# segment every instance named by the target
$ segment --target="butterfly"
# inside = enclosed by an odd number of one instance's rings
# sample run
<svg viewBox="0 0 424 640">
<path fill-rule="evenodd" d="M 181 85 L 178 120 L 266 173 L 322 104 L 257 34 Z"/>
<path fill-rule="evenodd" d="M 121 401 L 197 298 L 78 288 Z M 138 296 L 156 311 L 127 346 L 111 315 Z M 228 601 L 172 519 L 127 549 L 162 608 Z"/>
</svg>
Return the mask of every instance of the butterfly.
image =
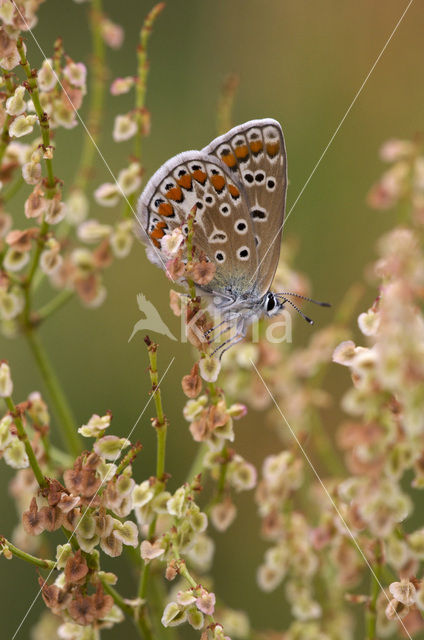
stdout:
<svg viewBox="0 0 424 640">
<path fill-rule="evenodd" d="M 248 327 L 252 320 L 263 315 L 270 317 L 280 313 L 286 303 L 294 307 L 308 322 L 313 323 L 285 296 L 295 296 L 316 302 L 303 296 L 287 292 L 274 293 L 270 289 L 278 265 L 286 202 L 287 180 L 287 156 L 282 128 L 276 120 L 268 118 L 249 121 L 234 128 L 214 140 L 201 151 L 185 151 L 168 160 L 150 179 L 138 201 L 137 216 L 140 226 L 139 237 L 144 242 L 149 260 L 164 269 L 167 259 L 161 248 L 162 239 L 179 227 L 187 236 L 189 215 L 195 206 L 193 244 L 216 268 L 213 279 L 207 285 L 197 286 L 199 294 L 207 297 L 211 305 L 225 319 L 209 331 L 209 335 L 220 327 L 225 326 L 218 336 L 233 328 L 233 334 L 213 351 L 221 351 L 220 357 L 229 348 L 244 338 Z M 328 303 L 317 303 L 327 307 Z"/>
</svg>

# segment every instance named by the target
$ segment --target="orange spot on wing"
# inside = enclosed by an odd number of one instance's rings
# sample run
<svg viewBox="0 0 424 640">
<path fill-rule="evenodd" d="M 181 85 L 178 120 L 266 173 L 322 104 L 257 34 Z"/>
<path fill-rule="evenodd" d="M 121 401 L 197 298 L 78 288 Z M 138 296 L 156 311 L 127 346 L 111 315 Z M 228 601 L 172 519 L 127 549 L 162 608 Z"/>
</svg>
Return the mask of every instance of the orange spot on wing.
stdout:
<svg viewBox="0 0 424 640">
<path fill-rule="evenodd" d="M 237 164 L 237 160 L 234 154 L 228 153 L 230 154 L 222 154 L 221 157 L 222 161 L 230 168 L 234 168 Z"/>
<path fill-rule="evenodd" d="M 252 140 L 250 143 L 250 148 L 253 154 L 256 155 L 260 153 L 263 149 L 263 145 L 262 141 L 258 140 Z"/>
<path fill-rule="evenodd" d="M 201 170 L 199 169 L 198 169 L 194 171 L 192 175 L 195 180 L 203 185 L 205 184 L 207 178 L 207 174 Z"/>
<path fill-rule="evenodd" d="M 230 193 L 233 198 L 237 198 L 240 196 L 240 192 L 239 191 L 235 186 L 230 184 L 228 187 Z"/>
<path fill-rule="evenodd" d="M 240 160 L 245 160 L 249 155 L 249 151 L 247 145 L 241 145 L 237 147 L 236 147 L 235 151 L 236 157 Z"/>
<path fill-rule="evenodd" d="M 158 210 L 159 215 L 166 217 L 172 216 L 174 212 L 173 206 L 168 202 L 164 202 L 159 205 Z"/>
<path fill-rule="evenodd" d="M 164 228 L 168 225 L 163 221 L 159 221 L 155 226 L 155 227 L 151 233 L 150 232 L 150 237 L 153 239 L 158 239 L 162 238 L 165 234 Z"/>
<path fill-rule="evenodd" d="M 215 189 L 218 193 L 220 192 L 224 189 L 225 185 L 225 179 L 223 176 L 219 175 L 212 175 L 211 178 L 212 185 L 213 185 Z"/>
<path fill-rule="evenodd" d="M 280 147 L 280 143 L 278 142 L 274 142 L 276 143 L 268 143 L 266 146 L 267 153 L 270 157 L 274 157 L 278 154 Z"/>
<path fill-rule="evenodd" d="M 177 180 L 178 185 L 182 187 L 187 190 L 191 189 L 192 183 L 192 179 L 190 175 L 186 174 Z"/>
<path fill-rule="evenodd" d="M 183 194 L 181 189 L 179 186 L 175 187 L 174 187 L 167 191 L 166 196 L 170 199 L 179 202 L 181 202 L 183 198 Z"/>
</svg>

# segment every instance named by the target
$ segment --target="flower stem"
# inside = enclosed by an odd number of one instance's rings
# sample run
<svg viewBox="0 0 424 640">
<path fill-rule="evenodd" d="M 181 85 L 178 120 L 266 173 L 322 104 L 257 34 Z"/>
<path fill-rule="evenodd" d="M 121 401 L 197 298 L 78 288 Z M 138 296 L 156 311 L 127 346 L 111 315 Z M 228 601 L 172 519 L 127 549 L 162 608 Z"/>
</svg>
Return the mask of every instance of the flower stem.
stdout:
<svg viewBox="0 0 424 640">
<path fill-rule="evenodd" d="M 150 117 L 145 107 L 149 64 L 147 57 L 147 47 L 150 35 L 152 31 L 154 22 L 165 6 L 165 2 L 161 2 L 154 6 L 147 15 L 143 23 L 140 33 L 140 42 L 137 49 L 137 71 L 135 101 L 135 117 L 137 125 L 137 132 L 134 139 L 134 146 L 133 153 L 135 158 L 140 165 L 140 172 L 141 170 L 142 142 L 148 128 L 146 121 Z M 136 197 L 136 193 L 129 195 L 126 201 L 123 216 L 126 217 L 131 217 Z"/>
<path fill-rule="evenodd" d="M 89 18 L 92 46 L 92 52 L 90 69 L 92 73 L 92 85 L 89 92 L 89 101 L 87 121 L 87 126 L 90 136 L 85 136 L 77 175 L 74 182 L 74 188 L 83 191 L 85 190 L 92 175 L 96 146 L 100 136 L 103 109 L 105 94 L 107 73 L 105 63 L 105 57 L 106 47 L 101 32 L 102 6 L 102 0 L 92 0 L 89 12 Z"/>
<path fill-rule="evenodd" d="M 33 329 L 28 328 L 25 334 L 41 373 L 43 379 L 48 391 L 62 434 L 63 439 L 67 445 L 69 452 L 76 456 L 81 452 L 81 443 L 75 425 L 75 421 L 72 412 L 62 388 L 47 354 L 43 346 L 37 333 Z"/>
<path fill-rule="evenodd" d="M 20 56 L 21 64 L 27 78 L 26 87 L 34 105 L 34 108 L 39 121 L 43 143 L 45 152 L 51 145 L 49 119 L 47 113 L 44 112 L 41 104 L 37 80 L 37 71 L 31 68 L 25 53 L 22 37 L 19 37 L 17 41 L 17 49 Z M 47 172 L 46 184 L 47 188 L 46 197 L 50 199 L 54 197 L 55 191 L 56 181 L 53 170 L 53 163 L 51 158 L 45 158 L 46 174 Z"/>
<path fill-rule="evenodd" d="M 45 320 L 57 310 L 64 305 L 73 297 L 74 293 L 72 290 L 65 289 L 61 291 L 54 297 L 37 311 L 35 313 L 35 320 L 37 323 Z"/>
<path fill-rule="evenodd" d="M 235 98 L 239 82 L 239 77 L 235 74 L 231 72 L 224 80 L 218 102 L 217 111 L 217 134 L 221 135 L 227 132 L 232 127 L 232 112 Z"/>
<path fill-rule="evenodd" d="M 380 592 L 380 588 L 382 564 L 381 551 L 379 548 L 378 550 L 373 568 L 374 572 L 371 578 L 371 591 L 367 614 L 367 640 L 376 640 L 377 611 L 376 605 L 377 603 L 377 599 Z"/>
<path fill-rule="evenodd" d="M 108 594 L 113 598 L 114 602 L 124 614 L 132 619 L 140 635 L 146 640 L 153 640 L 152 632 L 147 623 L 142 617 L 140 617 L 135 608 L 128 604 L 116 589 L 115 589 L 101 576 L 99 576 L 101 582 L 104 590 Z"/>
<path fill-rule="evenodd" d="M 48 569 L 52 570 L 56 569 L 56 562 L 51 560 L 44 559 L 36 557 L 18 548 L 6 539 L 0 536 L 0 547 L 8 549 L 13 555 L 23 560 L 39 567 Z"/>
<path fill-rule="evenodd" d="M 11 397 L 6 397 L 5 400 L 9 411 L 13 418 L 20 439 L 24 444 L 31 468 L 40 487 L 43 488 L 47 486 L 47 482 L 41 470 L 33 450 L 21 418 L 20 413 L 17 409 Z"/>
</svg>

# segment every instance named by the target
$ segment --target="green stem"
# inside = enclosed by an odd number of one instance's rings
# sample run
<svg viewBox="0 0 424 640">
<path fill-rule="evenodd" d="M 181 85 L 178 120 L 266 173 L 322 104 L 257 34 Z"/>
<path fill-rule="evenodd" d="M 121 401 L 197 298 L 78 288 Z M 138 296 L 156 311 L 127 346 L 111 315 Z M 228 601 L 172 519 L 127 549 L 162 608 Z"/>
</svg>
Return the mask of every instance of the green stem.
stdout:
<svg viewBox="0 0 424 640">
<path fill-rule="evenodd" d="M 153 7 L 144 20 L 142 28 L 140 32 L 140 42 L 137 49 L 137 73 L 135 97 L 135 117 L 137 125 L 137 132 L 134 139 L 134 148 L 133 153 L 136 159 L 141 165 L 142 147 L 142 143 L 144 132 L 144 120 L 147 115 L 145 112 L 145 106 L 149 65 L 147 57 L 147 46 L 156 18 L 165 7 L 165 3 L 159 3 Z M 136 194 L 132 194 L 126 199 L 123 217 L 131 217 L 136 198 Z"/>
<path fill-rule="evenodd" d="M 51 145 L 49 119 L 47 113 L 44 112 L 41 104 L 37 80 L 37 74 L 36 70 L 32 70 L 29 63 L 25 52 L 22 38 L 20 36 L 17 41 L 17 49 L 20 56 L 21 64 L 27 78 L 26 88 L 31 97 L 40 126 L 44 150 L 47 150 Z M 56 180 L 54 175 L 52 158 L 45 158 L 45 163 L 47 175 L 46 183 L 47 189 L 46 197 L 52 199 L 55 193 Z"/>
<path fill-rule="evenodd" d="M 115 473 L 115 477 L 118 477 L 125 469 L 129 465 L 133 463 L 137 455 L 141 450 L 143 448 L 141 443 L 139 442 L 132 446 L 130 450 L 124 457 L 120 463 Z"/>
<path fill-rule="evenodd" d="M 35 313 L 35 318 L 37 323 L 45 320 L 57 310 L 66 304 L 74 295 L 74 291 L 66 289 L 61 291 L 54 297 L 37 311 Z"/>
<path fill-rule="evenodd" d="M 75 421 L 72 412 L 62 388 L 47 354 L 43 346 L 37 333 L 33 330 L 28 328 L 25 334 L 39 368 L 50 397 L 50 400 L 53 406 L 63 438 L 73 456 L 78 456 L 82 449 L 80 441 L 75 425 Z"/>
<path fill-rule="evenodd" d="M 6 117 L 2 129 L 0 136 L 0 167 L 7 148 L 11 140 L 9 133 L 9 127 L 13 119 L 13 117 L 6 113 Z M 1 69 L 4 78 L 7 91 L 7 98 L 14 94 L 15 86 L 11 79 L 11 75 L 7 70 Z"/>
<path fill-rule="evenodd" d="M 41 470 L 31 445 L 18 410 L 17 409 L 11 397 L 6 397 L 5 401 L 9 411 L 13 418 L 20 439 L 24 444 L 28 459 L 38 484 L 42 488 L 47 487 L 47 482 Z"/>
<path fill-rule="evenodd" d="M 103 577 L 99 576 L 99 578 L 102 584 L 104 591 L 112 597 L 116 606 L 118 606 L 125 615 L 132 619 L 140 635 L 146 640 L 154 640 L 148 624 L 137 612 L 136 609 L 127 603 L 117 590 L 112 587 Z"/>
<path fill-rule="evenodd" d="M 74 182 L 74 188 L 83 191 L 85 190 L 92 174 L 96 149 L 96 145 L 100 137 L 102 117 L 105 97 L 107 70 L 105 65 L 106 47 L 101 33 L 102 5 L 102 0 L 92 0 L 89 12 L 89 19 L 91 35 L 92 49 L 91 65 L 92 79 L 92 84 L 89 91 L 89 100 L 87 122 L 87 127 L 91 136 L 85 136 L 77 175 Z"/>
<path fill-rule="evenodd" d="M 20 174 L 13 183 L 9 185 L 9 187 L 4 190 L 1 195 L 1 199 L 3 203 L 8 202 L 20 189 L 25 183 L 24 179 Z M 1 163 L 1 156 L 0 158 L 0 165 Z"/>
<path fill-rule="evenodd" d="M 377 599 L 380 592 L 381 572 L 381 561 L 378 559 L 373 568 L 375 573 L 372 576 L 370 600 L 368 608 L 367 619 L 367 640 L 376 640 L 377 611 Z"/>
<path fill-rule="evenodd" d="M 39 567 L 48 569 L 52 570 L 56 569 L 56 562 L 51 560 L 44 559 L 36 557 L 18 548 L 6 539 L 0 537 L 0 547 L 7 548 L 15 556 L 23 560 Z"/>
</svg>

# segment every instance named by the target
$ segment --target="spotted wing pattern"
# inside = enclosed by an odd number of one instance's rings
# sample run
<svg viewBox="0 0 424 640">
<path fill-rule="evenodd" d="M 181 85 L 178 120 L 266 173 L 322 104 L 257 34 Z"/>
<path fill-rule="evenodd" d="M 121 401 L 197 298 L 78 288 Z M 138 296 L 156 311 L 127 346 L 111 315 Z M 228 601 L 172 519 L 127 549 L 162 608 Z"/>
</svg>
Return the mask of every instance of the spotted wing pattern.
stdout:
<svg viewBox="0 0 424 640">
<path fill-rule="evenodd" d="M 139 200 L 137 217 L 140 224 L 139 237 L 146 245 L 149 259 L 163 268 L 168 258 L 164 255 L 161 244 L 164 237 L 180 226 L 186 235 L 188 230 L 186 222 L 192 207 L 197 206 L 192 244 L 217 266 L 215 278 L 206 287 L 207 291 L 234 292 L 245 291 L 246 287 L 253 288 L 258 261 L 256 248 L 254 223 L 250 214 L 251 208 L 245 188 L 239 181 L 239 176 L 216 158 L 200 151 L 187 151 L 176 156 L 164 164 L 149 181 Z"/>
<path fill-rule="evenodd" d="M 233 177 L 244 185 L 251 208 L 250 212 L 254 225 L 258 256 L 258 268 L 255 276 L 259 295 L 265 294 L 270 288 L 279 260 L 282 231 L 285 209 L 287 182 L 287 161 L 284 138 L 280 124 L 274 119 L 262 119 L 249 121 L 232 129 L 228 132 L 212 141 L 203 151 L 209 155 L 215 156 L 227 166 Z"/>
</svg>

